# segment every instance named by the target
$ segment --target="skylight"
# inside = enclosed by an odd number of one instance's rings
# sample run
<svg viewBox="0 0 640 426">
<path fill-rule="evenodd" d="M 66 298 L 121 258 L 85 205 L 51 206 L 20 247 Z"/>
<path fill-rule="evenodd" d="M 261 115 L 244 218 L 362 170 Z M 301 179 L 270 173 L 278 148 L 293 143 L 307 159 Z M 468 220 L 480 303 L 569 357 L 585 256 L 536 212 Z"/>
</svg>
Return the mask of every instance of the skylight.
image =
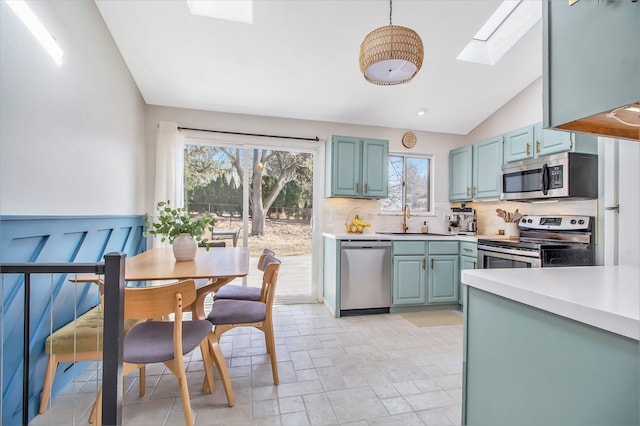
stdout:
<svg viewBox="0 0 640 426">
<path fill-rule="evenodd" d="M 62 63 L 64 53 L 53 37 L 28 5 L 24 0 L 5 0 L 6 3 L 14 12 L 52 58 L 59 67 Z"/>
<path fill-rule="evenodd" d="M 457 60 L 484 64 L 493 65 L 542 17 L 541 8 L 541 3 L 535 1 L 505 0 L 498 8 L 458 56 Z"/>
<path fill-rule="evenodd" d="M 251 24 L 253 19 L 252 8 L 252 0 L 187 0 L 190 13 L 197 15 L 232 21 Z"/>
</svg>

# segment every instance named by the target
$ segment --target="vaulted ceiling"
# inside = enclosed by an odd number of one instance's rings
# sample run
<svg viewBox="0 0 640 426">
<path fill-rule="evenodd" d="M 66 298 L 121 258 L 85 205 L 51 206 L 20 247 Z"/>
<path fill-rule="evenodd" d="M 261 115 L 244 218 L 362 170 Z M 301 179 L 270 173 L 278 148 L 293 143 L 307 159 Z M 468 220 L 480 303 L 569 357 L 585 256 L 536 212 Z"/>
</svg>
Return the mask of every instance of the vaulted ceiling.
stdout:
<svg viewBox="0 0 640 426">
<path fill-rule="evenodd" d="M 502 1 L 491 0 L 394 0 L 393 5 L 393 24 L 412 28 L 421 36 L 425 50 L 424 64 L 418 75 L 410 83 L 394 86 L 378 86 L 367 82 L 360 73 L 358 60 L 360 44 L 369 31 L 389 24 L 389 2 L 381 0 L 257 0 L 253 2 L 253 25 L 191 15 L 185 0 L 96 0 L 97 5 L 147 104 L 216 111 L 367 125 L 458 134 L 466 134 L 539 77 L 542 70 L 542 22 L 538 22 L 493 66 L 457 61 L 456 57 Z M 417 116 L 418 109 L 427 109 L 426 115 Z"/>
</svg>

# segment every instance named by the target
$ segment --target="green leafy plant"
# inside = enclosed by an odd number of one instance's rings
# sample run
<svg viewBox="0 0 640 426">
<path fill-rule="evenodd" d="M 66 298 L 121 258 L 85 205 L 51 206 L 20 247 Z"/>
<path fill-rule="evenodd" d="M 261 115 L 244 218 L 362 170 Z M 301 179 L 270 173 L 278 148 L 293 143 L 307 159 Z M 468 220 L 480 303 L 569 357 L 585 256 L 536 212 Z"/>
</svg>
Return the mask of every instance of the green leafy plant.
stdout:
<svg viewBox="0 0 640 426">
<path fill-rule="evenodd" d="M 205 243 L 208 241 L 204 231 L 212 232 L 213 228 L 217 221 L 216 217 L 208 212 L 200 215 L 196 215 L 188 212 L 185 208 L 170 208 L 170 201 L 162 201 L 157 204 L 156 208 L 158 213 L 152 222 L 148 214 L 145 215 L 146 225 L 146 230 L 143 235 L 161 236 L 161 243 L 168 240 L 171 244 L 180 234 L 185 233 L 194 237 L 198 243 Z"/>
</svg>

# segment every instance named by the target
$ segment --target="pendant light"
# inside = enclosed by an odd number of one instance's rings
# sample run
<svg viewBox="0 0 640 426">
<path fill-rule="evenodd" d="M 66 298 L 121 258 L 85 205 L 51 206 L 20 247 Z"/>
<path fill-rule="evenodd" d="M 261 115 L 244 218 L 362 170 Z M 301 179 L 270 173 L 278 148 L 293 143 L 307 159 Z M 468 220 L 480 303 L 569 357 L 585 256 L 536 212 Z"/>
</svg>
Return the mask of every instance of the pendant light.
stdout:
<svg viewBox="0 0 640 426">
<path fill-rule="evenodd" d="M 379 85 L 394 85 L 404 83 L 412 79 L 421 68 L 423 62 L 424 50 L 421 38 L 414 30 L 405 27 L 392 25 L 392 0 L 390 2 L 389 25 L 375 29 L 366 36 L 360 47 L 360 69 L 367 81 Z"/>
</svg>

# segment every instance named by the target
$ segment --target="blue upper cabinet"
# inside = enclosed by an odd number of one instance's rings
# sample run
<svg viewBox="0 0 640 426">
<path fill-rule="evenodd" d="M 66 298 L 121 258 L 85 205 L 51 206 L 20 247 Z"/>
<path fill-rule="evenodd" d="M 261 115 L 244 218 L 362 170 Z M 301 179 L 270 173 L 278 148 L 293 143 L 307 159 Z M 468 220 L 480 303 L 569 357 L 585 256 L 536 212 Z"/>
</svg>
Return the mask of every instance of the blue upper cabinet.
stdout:
<svg viewBox="0 0 640 426">
<path fill-rule="evenodd" d="M 326 196 L 369 198 L 385 198 L 388 194 L 388 140 L 368 139 L 345 136 L 332 136 L 327 139 L 326 146 L 327 165 L 326 172 L 327 179 L 325 191 Z"/>
<path fill-rule="evenodd" d="M 597 137 L 593 135 L 583 134 L 576 134 L 569 132 L 542 128 L 542 123 L 538 123 L 508 133 L 504 135 L 505 140 L 504 145 L 504 163 L 519 161 L 562 152 L 571 152 L 592 153 L 597 154 Z"/>
<path fill-rule="evenodd" d="M 509 132 L 504 135 L 504 163 L 528 159 L 534 157 L 534 126 L 532 125 Z"/>
<path fill-rule="evenodd" d="M 543 122 L 545 128 L 560 128 L 565 130 L 638 140 L 640 136 L 638 128 L 621 123 L 615 119 L 602 114 L 640 101 L 640 49 L 637 44 L 640 39 L 640 2 L 632 0 L 615 0 L 602 2 L 580 1 L 570 6 L 567 1 L 542 1 L 543 31 Z"/>
<path fill-rule="evenodd" d="M 574 134 L 569 132 L 551 130 L 542 128 L 542 123 L 537 123 L 534 127 L 535 147 L 534 151 L 536 156 L 540 156 L 569 151 L 574 147 L 573 142 Z"/>
<path fill-rule="evenodd" d="M 449 156 L 449 179 L 450 184 L 449 199 L 453 201 L 468 201 L 473 199 L 498 198 L 501 192 L 500 171 L 503 155 L 502 136 L 481 141 L 475 144 L 463 147 L 450 151 Z"/>
<path fill-rule="evenodd" d="M 495 198 L 501 196 L 501 166 L 503 162 L 503 148 L 502 137 L 498 136 L 477 143 L 473 145 L 473 176 L 472 195 L 474 199 L 478 199 Z"/>
<path fill-rule="evenodd" d="M 386 198 L 388 195 L 388 141 L 371 139 L 365 139 L 363 142 L 363 152 L 362 170 L 363 180 L 362 195 L 366 197 L 381 198 Z"/>
<path fill-rule="evenodd" d="M 473 165 L 472 161 L 473 151 L 473 147 L 470 145 L 450 151 L 449 156 L 449 197 L 451 201 L 463 201 L 471 199 L 472 179 L 472 169 Z"/>
</svg>

